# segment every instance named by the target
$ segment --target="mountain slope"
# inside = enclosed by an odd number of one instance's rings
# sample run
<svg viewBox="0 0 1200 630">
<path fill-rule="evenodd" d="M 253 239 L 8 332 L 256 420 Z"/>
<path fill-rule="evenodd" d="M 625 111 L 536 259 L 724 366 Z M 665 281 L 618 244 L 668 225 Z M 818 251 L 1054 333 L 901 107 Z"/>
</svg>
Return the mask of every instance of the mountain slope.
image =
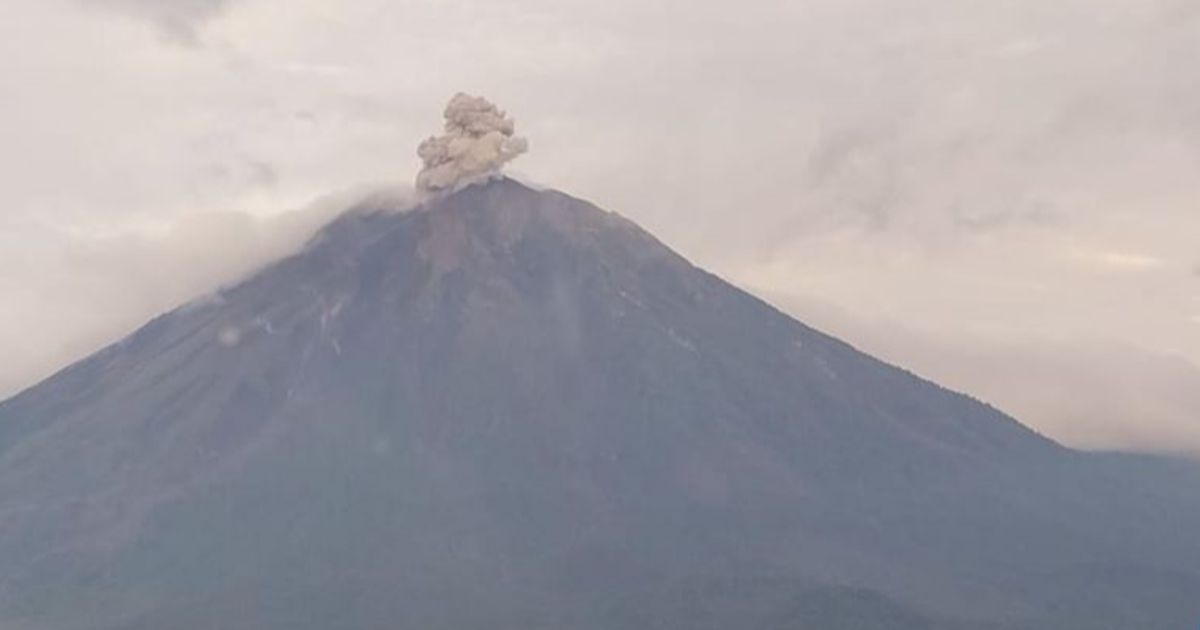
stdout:
<svg viewBox="0 0 1200 630">
<path fill-rule="evenodd" d="M 1079 455 L 1042 438 L 997 411 L 872 359 L 694 267 L 626 220 L 566 196 L 503 180 L 471 187 L 405 214 L 359 208 L 325 228 L 303 252 L 210 299 L 162 316 L 128 338 L 0 406 L 0 563 L 0 625 L 42 629 L 107 628 L 681 627 L 694 603 L 683 584 L 706 584 L 730 624 L 810 628 L 815 614 L 854 600 L 887 623 L 1032 623 L 1052 619 L 1061 627 L 1164 627 L 1189 618 L 1200 574 L 1200 545 L 1181 532 L 1200 522 L 1195 469 L 1168 461 Z M 863 627 L 851 614 L 831 627 Z"/>
</svg>

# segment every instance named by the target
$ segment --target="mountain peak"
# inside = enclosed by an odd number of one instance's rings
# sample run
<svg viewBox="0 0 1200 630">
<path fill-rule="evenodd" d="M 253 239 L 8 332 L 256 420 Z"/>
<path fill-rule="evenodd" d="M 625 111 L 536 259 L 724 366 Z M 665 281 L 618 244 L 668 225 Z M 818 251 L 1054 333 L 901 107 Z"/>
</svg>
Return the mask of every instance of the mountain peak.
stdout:
<svg viewBox="0 0 1200 630">
<path fill-rule="evenodd" d="M 477 608 L 514 620 L 554 609 L 570 620 L 593 587 L 611 594 L 652 587 L 660 578 L 778 575 L 861 585 L 951 611 L 959 600 L 994 606 L 987 589 L 1012 577 L 978 586 L 955 558 L 972 556 L 977 566 L 1005 567 L 1010 554 L 1069 563 L 1096 549 L 974 545 L 1008 526 L 1056 532 L 1056 519 L 1013 523 L 1009 510 L 1044 511 L 1090 476 L 1064 472 L 1076 456 L 991 408 L 865 355 L 694 266 L 632 222 L 567 195 L 497 178 L 428 197 L 407 211 L 363 204 L 328 225 L 301 251 L 216 296 L 161 316 L 119 343 L 0 406 L 0 556 L 25 572 L 0 579 L 0 612 L 37 609 L 16 603 L 40 593 L 110 602 L 112 629 L 212 626 L 187 622 L 194 611 L 231 610 L 224 626 L 292 627 L 278 602 L 300 602 L 300 611 L 324 610 L 315 592 L 370 622 L 346 627 L 426 626 L 475 627 L 431 593 L 471 591 L 488 600 Z M 1165 535 L 1139 538 L 1165 561 L 1189 550 Z M 1026 474 L 1055 481 L 1063 494 L 1013 490 Z M 238 612 L 267 610 L 280 615 L 265 626 Z M 68 628 L 98 627 L 90 618 Z M 924 577 L 910 580 L 907 562 Z"/>
<path fill-rule="evenodd" d="M 275 416 L 298 412 L 295 401 L 357 395 L 389 410 L 403 391 L 429 423 L 442 414 L 468 417 L 484 408 L 517 419 L 547 405 L 562 417 L 558 424 L 568 432 L 592 432 L 597 414 L 658 427 L 665 450 L 675 437 L 723 443 L 729 430 L 769 449 L 754 454 L 756 468 L 769 461 L 799 477 L 841 471 L 949 470 L 978 458 L 1036 456 L 1057 447 L 998 412 L 881 363 L 786 316 L 770 306 L 694 266 L 628 220 L 562 193 L 535 189 L 501 177 L 431 198 L 406 212 L 360 206 L 322 230 L 305 250 L 209 300 L 161 317 L 102 357 L 93 388 L 101 398 L 137 392 L 172 417 L 155 423 L 196 429 L 209 422 L 232 453 L 257 447 L 253 435 L 268 431 Z M 180 400 L 186 393 L 225 407 L 234 419 L 200 418 Z M 650 393 L 674 402 L 670 419 Z M 482 398 L 466 409 L 453 397 Z"/>
</svg>

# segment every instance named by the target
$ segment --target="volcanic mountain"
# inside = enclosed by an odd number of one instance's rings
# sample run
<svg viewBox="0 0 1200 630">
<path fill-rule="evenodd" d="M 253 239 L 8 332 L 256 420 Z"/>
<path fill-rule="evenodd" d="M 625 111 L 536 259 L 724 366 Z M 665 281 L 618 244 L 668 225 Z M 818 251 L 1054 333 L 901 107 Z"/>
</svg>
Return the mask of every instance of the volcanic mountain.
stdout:
<svg viewBox="0 0 1200 630">
<path fill-rule="evenodd" d="M 695 267 L 629 221 L 569 196 L 499 179 L 440 196 L 408 211 L 358 206 L 325 228 L 300 252 L 215 295 L 163 315 L 123 340 L 0 405 L 0 627 L 17 630 L 386 629 L 658 629 L 1179 628 L 1200 620 L 1200 469 L 1184 461 L 1072 452 L 992 408 L 871 358 Z"/>
</svg>

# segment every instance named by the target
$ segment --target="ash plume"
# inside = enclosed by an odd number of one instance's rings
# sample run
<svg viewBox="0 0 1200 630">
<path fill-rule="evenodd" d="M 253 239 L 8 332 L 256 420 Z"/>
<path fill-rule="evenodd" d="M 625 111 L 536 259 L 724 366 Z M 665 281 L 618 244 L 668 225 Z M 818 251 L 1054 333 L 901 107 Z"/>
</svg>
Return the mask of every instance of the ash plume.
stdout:
<svg viewBox="0 0 1200 630">
<path fill-rule="evenodd" d="M 451 99 L 445 110 L 445 133 L 440 136 L 430 137 L 419 145 L 417 152 L 424 165 L 417 177 L 416 185 L 419 192 L 428 194 L 446 190 L 453 190 L 474 182 L 489 178 L 499 173 L 503 165 L 529 150 L 527 140 L 515 135 L 515 123 L 506 113 L 484 98 L 459 93 Z"/>
</svg>

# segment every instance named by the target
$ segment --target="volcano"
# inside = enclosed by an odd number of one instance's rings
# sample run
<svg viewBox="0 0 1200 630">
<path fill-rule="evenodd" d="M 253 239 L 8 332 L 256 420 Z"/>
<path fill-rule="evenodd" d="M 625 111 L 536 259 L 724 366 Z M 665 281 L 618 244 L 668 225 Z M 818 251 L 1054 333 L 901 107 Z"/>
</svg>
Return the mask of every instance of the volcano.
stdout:
<svg viewBox="0 0 1200 630">
<path fill-rule="evenodd" d="M 501 178 L 439 196 L 406 211 L 360 204 L 323 229 L 302 251 L 231 287 L 159 317 L 119 342 L 0 405 L 0 628 L 20 630 L 611 629 L 1146 629 L 1192 627 L 1200 617 L 1200 471 L 1187 461 L 1073 451 L 1037 434 L 996 409 L 862 354 L 693 265 L 629 221 L 570 196 Z"/>
</svg>

